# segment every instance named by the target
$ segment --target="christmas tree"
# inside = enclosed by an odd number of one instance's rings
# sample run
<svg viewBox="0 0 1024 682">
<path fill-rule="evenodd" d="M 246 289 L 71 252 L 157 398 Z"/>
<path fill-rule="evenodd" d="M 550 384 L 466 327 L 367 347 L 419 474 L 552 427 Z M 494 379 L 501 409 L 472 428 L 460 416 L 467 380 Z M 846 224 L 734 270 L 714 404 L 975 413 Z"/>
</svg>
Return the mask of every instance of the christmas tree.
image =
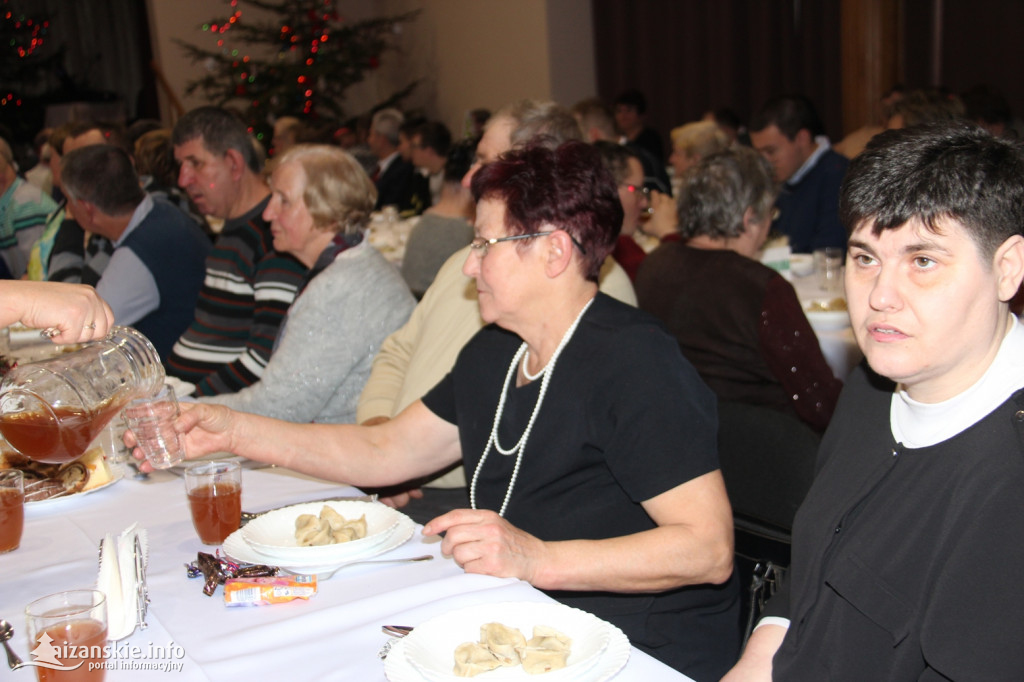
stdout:
<svg viewBox="0 0 1024 682">
<path fill-rule="evenodd" d="M 399 26 L 414 19 L 418 11 L 349 23 L 338 11 L 335 0 L 230 0 L 231 16 L 213 19 L 201 29 L 217 36 L 217 49 L 212 51 L 178 40 L 192 61 L 203 64 L 208 74 L 188 84 L 186 93 L 200 92 L 218 106 L 241 102 L 250 127 L 260 140 L 267 135 L 276 116 L 304 114 L 311 121 L 341 119 L 347 114 L 343 104 L 345 91 L 379 66 L 381 54 L 395 47 L 393 40 Z M 243 19 L 242 4 L 258 8 L 277 20 L 256 21 Z M 415 81 L 376 106 L 387 106 L 398 103 L 416 87 Z M 249 54 L 244 46 L 263 46 L 262 53 L 271 52 L 269 57 Z"/>
<path fill-rule="evenodd" d="M 49 74 L 62 62 L 63 52 L 48 40 L 50 24 L 48 15 L 37 13 L 27 14 L 23 3 L 14 3 L 9 0 L 1 0 L 0 5 L 0 71 L 3 83 L 0 90 L 0 123 L 8 129 L 4 132 L 14 138 L 9 141 L 14 143 L 27 138 L 34 132 L 33 126 L 42 119 L 43 107 L 39 96 L 45 92 L 50 80 Z"/>
</svg>

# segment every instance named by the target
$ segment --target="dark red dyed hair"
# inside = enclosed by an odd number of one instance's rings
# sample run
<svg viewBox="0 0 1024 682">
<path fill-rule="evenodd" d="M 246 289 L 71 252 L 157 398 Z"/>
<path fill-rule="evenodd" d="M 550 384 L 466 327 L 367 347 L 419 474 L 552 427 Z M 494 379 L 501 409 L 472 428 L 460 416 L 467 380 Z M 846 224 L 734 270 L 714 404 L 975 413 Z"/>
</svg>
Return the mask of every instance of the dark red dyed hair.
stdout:
<svg viewBox="0 0 1024 682">
<path fill-rule="evenodd" d="M 471 187 L 475 200 L 489 199 L 502 201 L 506 206 L 505 221 L 509 236 L 544 231 L 547 225 L 566 231 L 582 246 L 585 253 L 581 255 L 584 278 L 596 282 L 603 262 L 614 246 L 623 221 L 623 212 L 615 181 L 605 167 L 598 152 L 591 145 L 578 141 L 568 141 L 553 150 L 538 144 L 507 152 L 493 163 L 484 166 L 473 176 Z"/>
</svg>

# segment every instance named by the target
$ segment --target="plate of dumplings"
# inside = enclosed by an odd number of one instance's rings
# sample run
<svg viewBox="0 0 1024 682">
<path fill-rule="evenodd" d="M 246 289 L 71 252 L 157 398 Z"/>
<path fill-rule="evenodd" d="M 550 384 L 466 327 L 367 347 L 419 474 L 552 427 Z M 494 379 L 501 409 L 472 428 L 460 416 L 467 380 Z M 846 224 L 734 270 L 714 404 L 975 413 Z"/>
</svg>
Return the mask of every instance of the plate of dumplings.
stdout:
<svg viewBox="0 0 1024 682">
<path fill-rule="evenodd" d="M 385 672 L 391 682 L 456 682 L 468 677 L 479 677 L 481 682 L 523 680 L 543 680 L 547 682 L 566 682 L 578 680 L 605 680 L 615 675 L 627 662 L 630 650 L 628 639 L 619 629 L 589 613 L 557 603 L 507 602 L 494 604 L 481 604 L 443 614 L 418 625 L 387 658 Z"/>
<path fill-rule="evenodd" d="M 331 573 L 345 563 L 366 559 L 396 548 L 410 539 L 415 526 L 414 522 L 402 513 L 381 503 L 349 500 L 298 504 L 271 511 L 251 521 L 224 542 L 224 551 L 237 560 L 278 566 L 292 573 L 305 574 Z"/>
</svg>

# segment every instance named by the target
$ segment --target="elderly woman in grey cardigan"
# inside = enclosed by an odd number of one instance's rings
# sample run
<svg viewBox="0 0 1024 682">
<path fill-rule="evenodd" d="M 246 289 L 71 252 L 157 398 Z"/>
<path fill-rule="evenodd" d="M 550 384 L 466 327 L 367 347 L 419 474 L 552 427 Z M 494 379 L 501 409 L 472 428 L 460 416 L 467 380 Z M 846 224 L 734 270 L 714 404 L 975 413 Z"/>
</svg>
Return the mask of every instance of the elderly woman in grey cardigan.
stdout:
<svg viewBox="0 0 1024 682">
<path fill-rule="evenodd" d="M 363 231 L 376 200 L 376 189 L 358 163 L 341 149 L 322 145 L 304 145 L 290 149 L 277 164 L 270 181 L 272 194 L 263 215 L 271 224 L 275 250 L 291 254 L 310 269 L 303 289 L 292 305 L 260 381 L 236 393 L 198 398 L 202 402 L 222 404 L 234 409 L 295 422 L 354 423 L 357 403 L 380 343 L 407 320 L 415 302 L 399 272 L 363 239 Z"/>
</svg>

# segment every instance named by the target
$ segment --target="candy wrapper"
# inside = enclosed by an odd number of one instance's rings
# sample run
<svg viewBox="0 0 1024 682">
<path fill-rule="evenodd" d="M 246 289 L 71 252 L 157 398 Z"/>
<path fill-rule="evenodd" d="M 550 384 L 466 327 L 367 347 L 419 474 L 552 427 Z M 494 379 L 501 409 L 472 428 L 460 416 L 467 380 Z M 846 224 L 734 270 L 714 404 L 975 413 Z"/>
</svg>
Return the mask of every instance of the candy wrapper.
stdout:
<svg viewBox="0 0 1024 682">
<path fill-rule="evenodd" d="M 262 606 L 283 603 L 297 599 L 308 599 L 317 593 L 317 580 L 315 575 L 246 578 L 237 578 L 229 579 L 225 582 L 224 595 L 225 605 L 230 607 L 239 606 Z"/>
<path fill-rule="evenodd" d="M 198 578 L 201 574 L 204 578 L 203 593 L 211 597 L 219 584 L 224 584 L 228 579 L 237 578 L 269 577 L 278 575 L 278 568 L 263 565 L 243 564 L 232 562 L 226 558 L 220 557 L 219 550 L 216 556 L 199 551 L 196 562 L 185 565 L 189 578 Z"/>
</svg>

